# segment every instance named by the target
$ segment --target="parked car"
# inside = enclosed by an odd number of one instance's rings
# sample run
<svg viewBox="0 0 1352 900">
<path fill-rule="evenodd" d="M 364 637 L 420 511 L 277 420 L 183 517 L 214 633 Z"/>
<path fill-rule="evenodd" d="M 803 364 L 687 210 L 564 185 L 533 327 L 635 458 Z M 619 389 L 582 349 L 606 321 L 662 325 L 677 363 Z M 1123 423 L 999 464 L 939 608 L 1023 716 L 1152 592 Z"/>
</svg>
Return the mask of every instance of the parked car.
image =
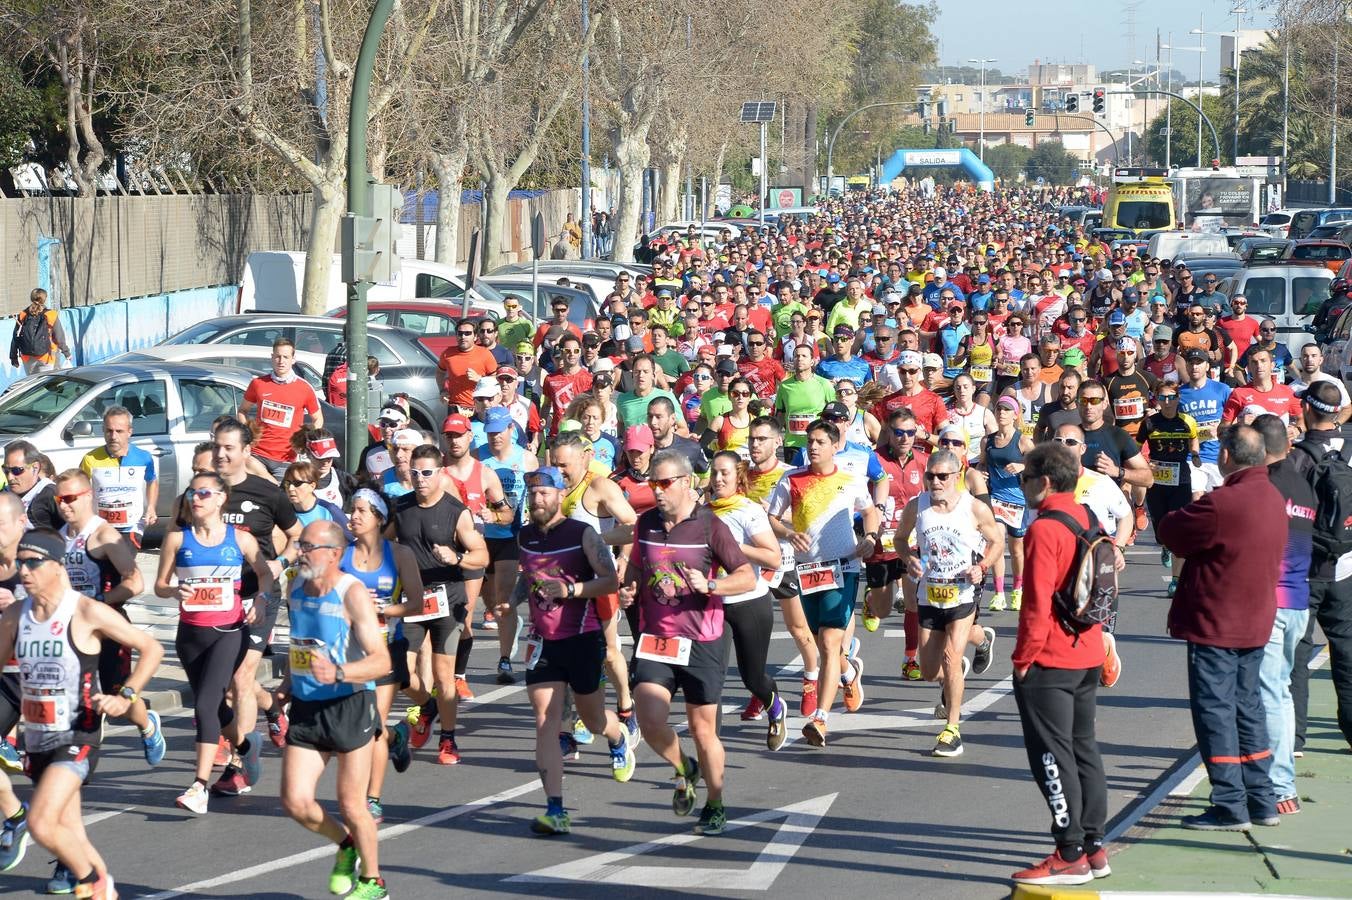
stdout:
<svg viewBox="0 0 1352 900">
<path fill-rule="evenodd" d="M 1237 253 L 1207 253 L 1197 254 L 1185 252 L 1174 258 L 1173 263 L 1185 263 L 1199 281 L 1204 276 L 1210 274 L 1216 275 L 1219 280 L 1232 276 L 1245 265 L 1242 259 Z"/>
<path fill-rule="evenodd" d="M 401 328 L 418 335 L 418 339 L 438 360 L 443 351 L 456 343 L 456 326 L 462 318 L 462 305 L 431 300 L 405 300 L 401 301 L 385 301 L 368 304 L 367 322 Z M 496 311 L 471 306 L 469 318 L 488 318 L 496 321 L 500 317 Z M 344 306 L 329 313 L 330 318 L 346 319 L 347 311 Z"/>
<path fill-rule="evenodd" d="M 135 429 L 130 443 L 149 452 L 155 458 L 160 489 L 156 512 L 162 518 L 172 517 L 177 499 L 191 479 L 192 449 L 199 443 L 210 439 L 210 425 L 220 415 L 235 415 L 254 373 L 243 368 L 182 361 L 131 360 L 104 363 L 31 376 L 15 383 L 0 399 L 0 441 L 30 440 L 50 458 L 57 472 L 78 466 L 85 453 L 103 446 L 101 417 L 108 407 L 123 406 L 132 413 Z M 342 442 L 342 422 L 339 418 L 335 432 Z"/>
<path fill-rule="evenodd" d="M 1274 237 L 1284 239 L 1288 237 L 1292 218 L 1297 210 L 1293 209 L 1279 209 L 1265 215 L 1259 223 L 1259 228 Z"/>
<path fill-rule="evenodd" d="M 1246 237 L 1237 244 L 1235 249 L 1246 262 L 1254 262 L 1269 261 L 1282 258 L 1287 250 L 1288 240 L 1268 237 Z"/>
<path fill-rule="evenodd" d="M 162 342 L 171 345 L 239 345 L 270 348 L 278 337 L 287 337 L 294 342 L 298 353 L 328 354 L 343 342 L 345 322 L 337 318 L 282 314 L 256 314 L 220 317 L 192 326 Z M 446 405 L 442 399 L 437 374 L 437 360 L 412 331 L 372 323 L 368 329 L 368 351 L 380 364 L 380 380 L 386 394 L 405 393 L 410 397 L 410 415 L 417 427 L 436 430 L 447 415 Z"/>
<path fill-rule="evenodd" d="M 612 282 L 622 272 L 628 272 L 632 275 L 644 274 L 649 276 L 653 273 L 651 266 L 638 263 L 624 263 L 601 259 L 576 259 L 554 260 L 541 259 L 536 263 L 510 263 L 499 267 L 488 274 L 492 275 L 513 274 L 530 274 L 536 266 L 541 273 L 556 273 L 560 275 L 582 275 L 587 277 L 604 278 Z"/>
<path fill-rule="evenodd" d="M 1309 327 L 1314 315 L 1329 296 L 1333 273 L 1316 262 L 1281 260 L 1274 262 L 1248 265 L 1222 281 L 1218 289 L 1229 298 L 1242 293 L 1248 301 L 1248 314 L 1257 317 L 1271 317 L 1277 325 L 1278 339 L 1286 342 L 1294 356 L 1309 339 Z"/>
<path fill-rule="evenodd" d="M 589 298 L 592 309 L 599 309 L 603 301 L 614 289 L 614 279 L 596 278 L 568 273 L 553 272 L 546 274 L 542 272 L 538 279 L 540 286 L 565 286 L 558 284 L 565 280 L 569 283 L 565 285 L 579 290 Z M 532 278 L 529 273 L 517 273 L 485 276 L 481 276 L 481 281 L 504 293 L 510 293 L 525 298 L 524 306 L 529 312 L 530 304 Z M 548 312 L 541 314 L 547 318 Z"/>
<path fill-rule="evenodd" d="M 1283 258 L 1294 260 L 1311 260 L 1321 262 L 1332 272 L 1337 273 L 1344 261 L 1352 257 L 1352 247 L 1340 240 L 1307 238 L 1294 240 L 1288 245 Z"/>
<path fill-rule="evenodd" d="M 1286 237 L 1293 239 L 1305 238 L 1316 228 L 1325 224 L 1352 222 L 1352 208 L 1331 207 L 1329 208 L 1301 209 L 1292 211 L 1291 217 Z"/>
<path fill-rule="evenodd" d="M 566 287 L 555 284 L 553 278 L 547 281 L 542 278 L 538 284 L 538 310 L 532 309 L 533 297 L 531 280 L 528 276 L 492 276 L 494 286 L 502 291 L 519 297 L 523 309 L 528 316 L 542 320 L 550 318 L 553 303 L 561 298 L 569 303 L 569 321 L 585 333 L 593 328 L 600 305 L 590 290 L 582 287 Z"/>
<path fill-rule="evenodd" d="M 1150 237 L 1146 253 L 1151 257 L 1175 259 L 1182 254 L 1206 255 L 1229 252 L 1230 246 L 1224 235 L 1215 233 L 1182 231 L 1158 232 Z"/>
</svg>

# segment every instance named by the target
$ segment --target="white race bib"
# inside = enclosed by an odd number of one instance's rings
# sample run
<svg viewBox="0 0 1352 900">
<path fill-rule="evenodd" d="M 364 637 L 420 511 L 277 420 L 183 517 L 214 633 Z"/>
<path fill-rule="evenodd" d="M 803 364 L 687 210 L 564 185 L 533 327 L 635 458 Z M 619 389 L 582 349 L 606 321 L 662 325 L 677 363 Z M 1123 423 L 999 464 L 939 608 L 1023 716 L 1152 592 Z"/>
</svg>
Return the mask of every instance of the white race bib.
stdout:
<svg viewBox="0 0 1352 900">
<path fill-rule="evenodd" d="M 814 417 L 810 415 L 805 415 L 793 414 L 788 416 L 788 424 L 790 433 L 797 435 L 805 435 Z"/>
<path fill-rule="evenodd" d="M 523 659 L 524 665 L 527 670 L 534 670 L 541 658 L 543 647 L 543 639 L 537 633 L 531 633 L 527 638 L 523 646 Z"/>
<path fill-rule="evenodd" d="M 1177 462 L 1166 462 L 1152 461 L 1150 465 L 1155 485 L 1175 487 L 1180 485 L 1181 464 Z"/>
<path fill-rule="evenodd" d="M 635 655 L 639 658 L 674 665 L 688 665 L 692 647 L 692 639 L 681 637 L 658 637 L 644 632 L 639 639 Z"/>
<path fill-rule="evenodd" d="M 69 720 L 69 702 L 64 688 L 58 687 L 24 686 L 21 699 L 21 713 L 26 728 L 41 731 L 65 731 Z"/>
<path fill-rule="evenodd" d="M 842 582 L 842 571 L 839 563 L 828 563 L 820 562 L 801 564 L 797 566 L 800 594 L 804 595 L 838 589 Z"/>
<path fill-rule="evenodd" d="M 277 402 L 269 399 L 263 399 L 260 404 L 259 419 L 265 424 L 283 428 L 290 428 L 295 411 L 295 407 Z"/>
<path fill-rule="evenodd" d="M 181 583 L 192 590 L 191 598 L 180 603 L 180 611 L 189 613 L 228 612 L 234 607 L 234 579 L 224 578 L 194 578 L 185 580 Z"/>
<path fill-rule="evenodd" d="M 450 614 L 450 606 L 445 585 L 439 585 L 424 590 L 421 612 L 415 615 L 406 615 L 404 621 L 414 623 L 443 618 Z"/>
<path fill-rule="evenodd" d="M 1113 402 L 1114 415 L 1119 419 L 1133 420 L 1143 418 L 1145 410 L 1145 399 L 1140 397 L 1120 398 Z"/>
<path fill-rule="evenodd" d="M 1025 506 L 1019 504 L 1007 502 L 992 497 L 991 504 L 992 511 L 996 520 L 1011 528 L 1017 529 L 1022 528 L 1025 511 Z"/>
<path fill-rule="evenodd" d="M 974 382 L 979 383 L 987 383 L 991 381 L 993 376 L 993 369 L 989 366 L 972 366 L 969 373 Z"/>
</svg>

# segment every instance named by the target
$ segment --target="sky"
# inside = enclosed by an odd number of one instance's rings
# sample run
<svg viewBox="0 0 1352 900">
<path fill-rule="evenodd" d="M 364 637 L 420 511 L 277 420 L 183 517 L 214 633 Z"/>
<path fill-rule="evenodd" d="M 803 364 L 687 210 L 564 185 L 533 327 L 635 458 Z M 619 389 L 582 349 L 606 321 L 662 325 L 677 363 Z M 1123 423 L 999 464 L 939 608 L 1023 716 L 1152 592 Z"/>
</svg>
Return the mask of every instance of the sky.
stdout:
<svg viewBox="0 0 1352 900">
<path fill-rule="evenodd" d="M 964 64 L 967 59 L 985 57 L 999 60 L 991 65 L 1007 74 L 1024 73 L 1033 61 L 1095 64 L 1100 70 L 1127 67 L 1134 59 L 1154 62 L 1157 29 L 1162 42 L 1178 47 L 1198 47 L 1199 36 L 1187 33 L 1201 24 L 1208 31 L 1226 31 L 1234 29 L 1231 0 L 1120 0 L 1106 4 L 1082 4 L 1053 0 L 947 0 L 941 6 L 936 29 L 940 44 L 940 64 L 951 65 Z M 1246 0 L 1243 5 L 1251 11 L 1244 19 L 1244 28 L 1273 26 L 1273 0 Z M 1200 38 L 1206 48 L 1205 79 L 1214 81 L 1219 65 L 1219 36 L 1207 35 Z M 1174 52 L 1174 67 L 1183 72 L 1196 72 L 1196 53 Z M 1135 57 L 1127 40 L 1128 7 L 1135 7 Z"/>
</svg>

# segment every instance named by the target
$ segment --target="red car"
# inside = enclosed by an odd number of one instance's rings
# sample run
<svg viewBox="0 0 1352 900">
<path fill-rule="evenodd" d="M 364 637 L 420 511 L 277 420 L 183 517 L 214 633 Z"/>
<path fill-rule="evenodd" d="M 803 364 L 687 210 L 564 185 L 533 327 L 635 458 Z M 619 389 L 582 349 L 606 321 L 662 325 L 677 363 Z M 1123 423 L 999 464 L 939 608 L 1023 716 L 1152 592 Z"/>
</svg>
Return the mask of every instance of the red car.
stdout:
<svg viewBox="0 0 1352 900">
<path fill-rule="evenodd" d="M 390 325 L 407 329 L 420 335 L 419 341 L 440 359 L 441 352 L 456 342 L 455 332 L 462 313 L 462 303 L 427 299 L 413 299 L 372 302 L 368 304 L 368 322 Z M 470 306 L 470 316 L 477 318 L 487 317 L 497 320 L 497 313 Z M 329 314 L 335 317 L 346 317 L 346 308 L 340 307 Z"/>
<path fill-rule="evenodd" d="M 1344 261 L 1352 257 L 1352 247 L 1342 241 L 1329 239 L 1303 239 L 1293 241 L 1286 251 L 1284 258 L 1298 260 L 1318 261 L 1337 275 Z"/>
</svg>

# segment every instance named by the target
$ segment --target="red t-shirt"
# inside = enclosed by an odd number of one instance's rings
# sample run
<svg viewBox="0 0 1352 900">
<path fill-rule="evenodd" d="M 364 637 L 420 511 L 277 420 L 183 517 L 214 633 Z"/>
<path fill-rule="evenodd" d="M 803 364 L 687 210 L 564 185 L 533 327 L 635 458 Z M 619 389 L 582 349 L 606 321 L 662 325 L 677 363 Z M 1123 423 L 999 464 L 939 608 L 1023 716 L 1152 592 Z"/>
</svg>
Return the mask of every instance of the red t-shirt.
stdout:
<svg viewBox="0 0 1352 900">
<path fill-rule="evenodd" d="M 1264 392 L 1251 385 L 1238 387 L 1232 391 L 1222 410 L 1222 421 L 1228 423 L 1236 420 L 1245 407 L 1252 404 L 1260 406 L 1270 413 L 1280 416 L 1288 423 L 1300 416 L 1300 403 L 1290 387 L 1274 382 L 1270 390 Z"/>
<path fill-rule="evenodd" d="M 1244 319 L 1240 320 L 1233 317 L 1225 317 L 1221 320 L 1221 324 L 1236 346 L 1237 350 L 1241 354 L 1253 343 L 1257 340 L 1260 324 L 1258 319 L 1246 315 Z"/>
<path fill-rule="evenodd" d="M 893 456 L 890 450 L 879 450 L 876 455 L 881 466 L 888 477 L 888 494 L 882 511 L 881 528 L 884 535 L 890 535 L 898 526 L 907 503 L 923 491 L 923 474 L 929 458 L 928 454 L 919 449 L 914 449 L 904 462 Z M 874 554 L 868 558 L 868 562 L 897 559 L 895 546 L 888 550 L 885 544 L 880 544 Z"/>
<path fill-rule="evenodd" d="M 552 414 L 549 433 L 550 437 L 557 435 L 559 425 L 569 404 L 580 395 L 591 390 L 593 379 L 592 373 L 584 369 L 579 369 L 576 373 L 571 375 L 559 372 L 546 376 L 543 387 L 543 393 L 550 406 Z"/>
<path fill-rule="evenodd" d="M 318 400 L 312 387 L 302 379 L 296 378 L 285 384 L 277 383 L 271 374 L 254 378 L 246 389 L 244 401 L 257 404 L 256 417 L 262 427 L 254 449 L 256 454 L 272 460 L 291 462 L 296 458 L 290 444 L 291 437 L 302 427 L 305 414 L 315 415 L 318 411 Z"/>
<path fill-rule="evenodd" d="M 877 402 L 872 409 L 873 414 L 885 427 L 890 413 L 896 409 L 909 408 L 920 425 L 931 435 L 936 434 L 939 428 L 949 417 L 949 412 L 939 395 L 923 387 L 917 394 L 908 395 L 899 390 Z"/>
<path fill-rule="evenodd" d="M 774 359 L 767 357 L 759 362 L 755 362 L 749 359 L 742 360 L 738 363 L 739 373 L 744 376 L 750 381 L 755 392 L 760 398 L 773 401 L 779 385 L 786 377 L 786 373 L 782 365 Z"/>
</svg>

